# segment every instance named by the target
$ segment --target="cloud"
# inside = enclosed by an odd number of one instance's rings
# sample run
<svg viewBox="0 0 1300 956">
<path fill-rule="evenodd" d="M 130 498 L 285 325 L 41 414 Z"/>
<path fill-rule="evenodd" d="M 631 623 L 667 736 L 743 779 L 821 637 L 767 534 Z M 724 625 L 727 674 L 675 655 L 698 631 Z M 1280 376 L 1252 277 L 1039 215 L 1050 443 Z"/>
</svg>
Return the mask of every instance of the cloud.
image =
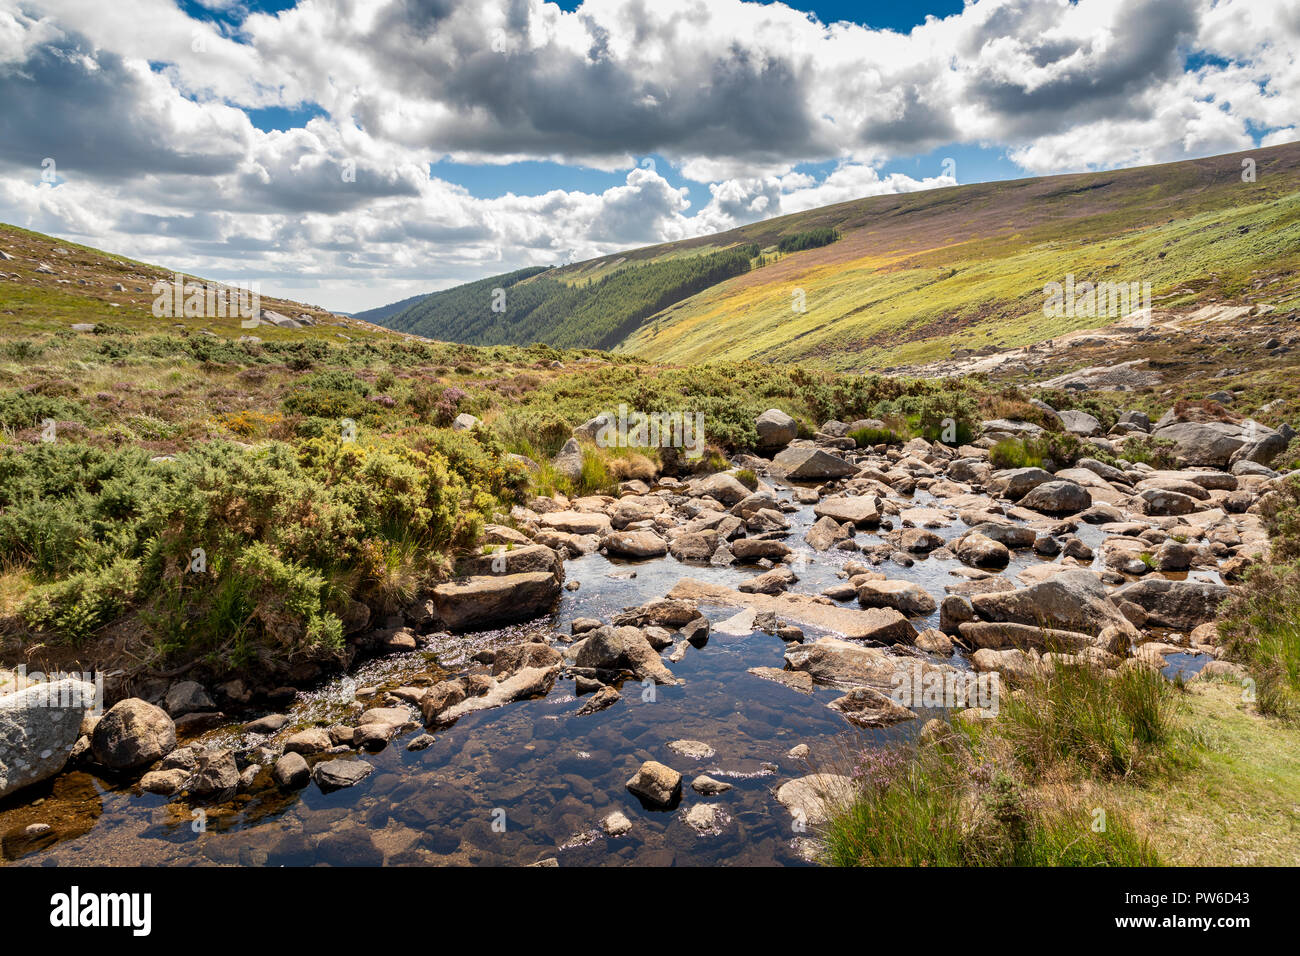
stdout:
<svg viewBox="0 0 1300 956">
<path fill-rule="evenodd" d="M 957 15 L 929 19 L 906 34 L 826 23 L 787 6 L 726 0 L 588 0 L 572 13 L 540 0 L 311 0 L 274 14 L 250 13 L 236 0 L 202 0 L 218 16 L 193 19 L 172 0 L 0 0 L 0 217 L 137 256 L 348 293 L 341 307 L 360 307 L 488 272 L 602 254 L 639 244 L 688 237 L 860 196 L 950 185 L 951 178 L 882 174 L 884 163 L 957 143 L 992 147 L 1032 174 L 1172 160 L 1294 139 L 1300 90 L 1300 0 L 973 0 Z M 483 200 L 429 172 L 443 158 L 471 164 L 543 159 L 625 173 L 620 184 L 601 190 L 547 190 Z M 698 205 L 664 173 L 636 164 L 649 153 L 664 157 L 684 179 L 707 185 L 708 200 Z M 313 118 L 265 133 L 247 113 L 269 107 Z M 56 183 L 39 180 L 46 156 L 56 161 Z"/>
</svg>

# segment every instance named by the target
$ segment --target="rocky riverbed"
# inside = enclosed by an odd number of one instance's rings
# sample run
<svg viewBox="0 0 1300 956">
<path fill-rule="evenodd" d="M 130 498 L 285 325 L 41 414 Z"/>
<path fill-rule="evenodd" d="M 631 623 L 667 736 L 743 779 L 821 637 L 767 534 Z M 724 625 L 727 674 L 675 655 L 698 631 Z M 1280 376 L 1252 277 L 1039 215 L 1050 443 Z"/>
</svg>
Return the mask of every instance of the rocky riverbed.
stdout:
<svg viewBox="0 0 1300 956">
<path fill-rule="evenodd" d="M 231 690 L 171 679 L 92 718 L 79 705 L 27 708 L 12 694 L 0 702 L 0 849 L 5 860 L 31 864 L 801 864 L 812 855 L 821 794 L 851 784 L 853 748 L 912 738 L 952 703 L 901 699 L 898 688 L 989 673 L 1011 683 L 1055 653 L 1081 656 L 1108 666 L 1236 674 L 1236 666 L 1218 659 L 1214 611 L 1244 567 L 1268 547 L 1257 507 L 1279 476 L 1266 466 L 1287 437 L 1256 425 L 1175 415 L 1155 424 L 1134 412 L 1106 436 L 1077 412 L 1062 421 L 1114 464 L 1083 456 L 1073 468 L 994 470 L 987 457 L 994 442 L 1036 428 L 1023 422 L 985 422 L 980 439 L 961 448 L 923 441 L 859 449 L 847 433 L 868 423 L 826 422 L 813 440 L 795 440 L 792 421 L 773 409 L 758 422 L 765 456 L 741 456 L 733 472 L 623 484 L 620 496 L 535 499 L 487 532 L 485 551 L 396 620 L 362 637 L 378 654 L 347 675 L 281 698 L 275 711 L 241 712 Z M 1164 471 L 1122 459 L 1126 440 L 1155 431 L 1175 440 L 1186 467 Z M 741 468 L 759 477 L 754 488 L 740 482 Z M 975 707 L 971 719 L 997 719 Z"/>
</svg>

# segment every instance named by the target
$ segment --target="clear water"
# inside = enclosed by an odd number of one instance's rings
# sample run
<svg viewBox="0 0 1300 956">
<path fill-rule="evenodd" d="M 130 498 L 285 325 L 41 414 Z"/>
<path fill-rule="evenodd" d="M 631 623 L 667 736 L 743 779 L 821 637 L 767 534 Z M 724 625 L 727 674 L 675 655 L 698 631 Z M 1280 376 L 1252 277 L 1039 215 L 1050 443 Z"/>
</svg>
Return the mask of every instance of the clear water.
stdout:
<svg viewBox="0 0 1300 956">
<path fill-rule="evenodd" d="M 358 786 L 324 795 L 313 784 L 296 793 L 281 793 L 263 772 L 253 791 L 228 804 L 194 807 L 78 772 L 57 777 L 35 805 L 30 792 L 0 807 L 0 852 L 5 860 L 38 865 L 201 865 L 528 864 L 554 856 L 563 865 L 692 864 L 801 865 L 792 817 L 773 797 L 780 783 L 815 770 L 847 771 L 853 748 L 909 739 L 934 712 L 884 730 L 854 730 L 826 704 L 842 692 L 821 687 L 809 695 L 747 673 L 752 666 L 782 667 L 784 642 L 757 630 L 743 638 L 716 634 L 670 667 L 682 685 L 657 687 L 649 700 L 638 682 L 624 685 L 622 701 L 597 714 L 579 717 L 571 680 L 560 680 L 547 698 L 467 715 L 419 753 L 404 749 L 414 731 L 378 753 L 362 755 L 376 770 Z M 476 650 L 517 641 L 534 628 L 567 630 L 574 617 L 599 618 L 664 595 L 684 576 L 735 586 L 757 570 L 687 566 L 670 557 L 627 563 L 592 554 L 566 563 L 567 579 L 582 582 L 577 592 L 564 591 L 553 618 L 502 631 L 448 638 L 427 648 L 369 662 L 355 673 L 300 696 L 290 712 L 296 721 L 337 720 L 383 701 L 354 698 L 357 687 L 394 688 L 421 674 L 436 678 L 462 667 Z M 647 809 L 624 785 L 646 759 L 660 761 L 684 773 L 683 800 L 672 810 Z M 833 551 L 816 555 L 806 548 L 795 591 L 813 594 L 840 580 L 836 573 L 855 553 Z M 919 557 L 912 569 L 885 563 L 879 570 L 922 585 L 939 601 L 959 562 Z M 264 764 L 263 740 L 233 725 L 204 736 Z M 684 821 L 687 810 L 704 800 L 724 811 L 718 832 L 699 834 Z M 688 785 L 699 772 L 730 783 L 734 789 L 717 796 L 699 797 Z M 704 741 L 717 753 L 697 762 L 666 746 L 682 738 Z M 810 506 L 791 514 L 790 545 L 799 548 L 814 517 Z M 605 837 L 599 821 L 618 809 L 633 823 L 626 836 Z M 1019 551 L 1006 576 L 1043 560 Z M 800 742 L 811 746 L 812 759 L 800 762 L 785 755 Z M 53 832 L 36 840 L 23 835 L 25 826 L 48 823 Z M 737 608 L 704 607 L 714 623 L 735 615 Z M 1101 533 L 1085 525 L 1079 533 L 1089 545 L 1100 545 Z M 936 533 L 950 540 L 964 529 L 956 520 Z M 907 503 L 943 506 L 923 493 Z M 937 615 L 913 621 L 919 629 L 937 624 Z M 877 535 L 858 534 L 860 544 L 878 543 Z"/>
</svg>

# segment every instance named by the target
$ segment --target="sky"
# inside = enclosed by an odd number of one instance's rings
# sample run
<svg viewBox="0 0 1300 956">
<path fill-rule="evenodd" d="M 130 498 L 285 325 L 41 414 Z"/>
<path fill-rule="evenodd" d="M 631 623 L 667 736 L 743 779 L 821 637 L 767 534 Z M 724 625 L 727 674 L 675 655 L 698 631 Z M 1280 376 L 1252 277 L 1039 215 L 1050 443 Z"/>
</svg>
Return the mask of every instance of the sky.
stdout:
<svg viewBox="0 0 1300 956">
<path fill-rule="evenodd" d="M 581 260 L 631 247 L 707 234 L 769 217 L 866 196 L 1001 179 L 1166 162 L 1300 140 L 1300 0 L 967 0 L 760 3 L 737 0 L 585 0 L 0 0 L 0 220 L 147 261 L 348 313 L 517 268 Z"/>
</svg>

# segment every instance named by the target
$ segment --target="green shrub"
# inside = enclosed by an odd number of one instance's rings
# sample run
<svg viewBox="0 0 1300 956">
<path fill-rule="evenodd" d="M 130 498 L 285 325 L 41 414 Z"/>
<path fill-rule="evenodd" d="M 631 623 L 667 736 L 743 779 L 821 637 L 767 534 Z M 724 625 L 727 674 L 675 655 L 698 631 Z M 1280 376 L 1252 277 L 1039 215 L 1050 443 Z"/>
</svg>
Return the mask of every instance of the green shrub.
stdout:
<svg viewBox="0 0 1300 956">
<path fill-rule="evenodd" d="M 883 444 L 897 444 L 902 442 L 900 438 L 892 429 L 862 428 L 850 432 L 848 437 L 852 438 L 859 449 L 868 448 Z"/>
<path fill-rule="evenodd" d="M 101 628 L 120 618 L 128 609 L 135 598 L 140 585 L 140 564 L 137 560 L 120 558 L 105 567 L 77 572 L 53 583 L 39 586 L 26 597 L 19 609 L 19 614 L 30 627 L 47 632 L 59 640 L 79 646 Z"/>
<path fill-rule="evenodd" d="M 1014 438 L 1007 438 L 997 442 L 989 451 L 989 461 L 992 467 L 998 470 L 1031 467 L 1042 467 L 1042 458 L 1033 451 L 1028 443 L 1020 439 Z"/>
</svg>

